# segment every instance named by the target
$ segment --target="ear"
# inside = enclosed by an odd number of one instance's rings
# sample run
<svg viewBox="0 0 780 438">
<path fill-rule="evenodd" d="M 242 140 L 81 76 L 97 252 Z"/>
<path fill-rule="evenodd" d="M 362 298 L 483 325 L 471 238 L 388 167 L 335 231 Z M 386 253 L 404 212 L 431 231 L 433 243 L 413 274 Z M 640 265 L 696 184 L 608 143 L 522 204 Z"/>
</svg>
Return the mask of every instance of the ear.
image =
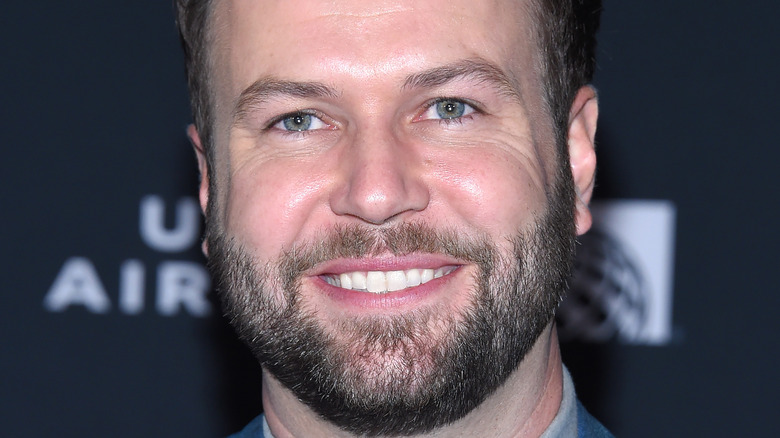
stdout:
<svg viewBox="0 0 780 438">
<path fill-rule="evenodd" d="M 584 234 L 592 226 L 592 217 L 588 205 L 591 198 L 595 182 L 596 159 L 595 150 L 595 137 L 598 115 L 598 103 L 596 91 L 592 86 L 585 86 L 578 91 L 571 108 L 569 117 L 568 140 L 568 149 L 571 167 L 576 193 L 576 213 L 575 217 L 578 236 Z"/>
<path fill-rule="evenodd" d="M 207 209 L 209 193 L 209 171 L 205 151 L 198 133 L 197 129 L 194 124 L 190 124 L 187 128 L 187 134 L 192 144 L 196 154 L 200 176 L 199 193 L 199 202 L 203 213 L 205 214 Z M 207 242 L 204 238 L 202 245 L 202 250 L 204 255 L 208 256 L 208 247 Z"/>
</svg>

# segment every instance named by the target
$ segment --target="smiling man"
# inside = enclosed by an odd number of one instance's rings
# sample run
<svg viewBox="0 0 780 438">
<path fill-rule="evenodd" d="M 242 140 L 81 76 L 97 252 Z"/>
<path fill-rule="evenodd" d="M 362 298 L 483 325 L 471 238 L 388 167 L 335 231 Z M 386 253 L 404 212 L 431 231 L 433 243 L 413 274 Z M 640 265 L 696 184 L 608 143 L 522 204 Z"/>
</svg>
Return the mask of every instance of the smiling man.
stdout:
<svg viewBox="0 0 780 438">
<path fill-rule="evenodd" d="M 227 316 L 263 366 L 263 413 L 236 437 L 449 436 L 490 437 L 608 436 L 607 432 L 578 404 L 568 373 L 561 364 L 553 313 L 565 293 L 576 237 L 590 228 L 589 202 L 595 171 L 594 137 L 598 110 L 595 92 L 590 86 L 600 1 L 554 0 L 346 0 L 340 1 L 178 0 L 178 19 L 186 56 L 195 120 L 190 132 L 201 170 L 200 200 L 208 223 L 204 244 Z"/>
</svg>

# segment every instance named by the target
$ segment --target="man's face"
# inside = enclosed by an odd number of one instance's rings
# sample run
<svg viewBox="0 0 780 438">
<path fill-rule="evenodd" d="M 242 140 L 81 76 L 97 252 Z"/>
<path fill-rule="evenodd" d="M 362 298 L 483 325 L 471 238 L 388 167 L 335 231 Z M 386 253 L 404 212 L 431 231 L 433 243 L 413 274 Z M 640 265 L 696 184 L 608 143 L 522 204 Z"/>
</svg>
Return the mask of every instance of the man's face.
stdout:
<svg viewBox="0 0 780 438">
<path fill-rule="evenodd" d="M 204 179 L 201 200 L 210 204 L 207 245 L 227 306 L 242 337 L 250 343 L 266 369 L 314 409 L 336 423 L 360 433 L 410 433 L 428 429 L 464 415 L 507 378 L 549 322 L 567 276 L 573 232 L 570 177 L 561 178 L 549 119 L 543 109 L 531 23 L 520 2 L 421 1 L 355 1 L 336 2 L 218 2 L 212 24 L 217 39 L 212 52 L 216 106 L 215 141 L 216 165 Z M 397 422 L 376 425 L 376 419 L 393 412 Z M 207 193 L 207 178 L 215 178 L 217 193 Z M 408 415 L 440 419 L 414 422 Z"/>
</svg>

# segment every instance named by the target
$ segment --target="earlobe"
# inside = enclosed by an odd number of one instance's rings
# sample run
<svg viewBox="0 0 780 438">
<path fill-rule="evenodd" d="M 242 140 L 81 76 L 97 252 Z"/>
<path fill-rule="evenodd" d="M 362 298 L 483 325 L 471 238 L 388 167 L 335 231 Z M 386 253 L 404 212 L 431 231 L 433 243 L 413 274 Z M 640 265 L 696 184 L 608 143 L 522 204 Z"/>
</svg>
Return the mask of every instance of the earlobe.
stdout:
<svg viewBox="0 0 780 438">
<path fill-rule="evenodd" d="M 595 183 L 596 158 L 595 149 L 595 138 L 598 116 L 598 103 L 596 91 L 591 85 L 580 88 L 575 98 L 570 111 L 568 137 L 568 145 L 571 168 L 577 197 L 576 202 L 576 222 L 578 235 L 585 234 L 592 224 L 592 218 L 588 205 L 590 201 Z"/>
<path fill-rule="evenodd" d="M 209 193 L 209 170 L 207 161 L 205 151 L 198 132 L 194 124 L 190 124 L 187 128 L 187 134 L 192 144 L 195 151 L 200 175 L 199 194 L 199 202 L 203 213 L 205 214 L 207 209 Z M 202 244 L 202 250 L 204 255 L 208 256 L 207 240 L 204 240 Z"/>
</svg>

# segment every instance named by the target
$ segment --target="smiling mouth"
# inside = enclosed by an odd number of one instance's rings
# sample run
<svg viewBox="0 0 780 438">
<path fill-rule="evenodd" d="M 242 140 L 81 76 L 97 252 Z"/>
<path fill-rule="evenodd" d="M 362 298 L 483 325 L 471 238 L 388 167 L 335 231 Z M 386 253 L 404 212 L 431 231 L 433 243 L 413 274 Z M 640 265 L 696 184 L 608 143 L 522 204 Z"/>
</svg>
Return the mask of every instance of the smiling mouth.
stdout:
<svg viewBox="0 0 780 438">
<path fill-rule="evenodd" d="M 449 275 L 456 270 L 458 266 L 446 266 L 435 269 L 414 269 L 390 271 L 358 271 L 339 274 L 322 275 L 323 280 L 333 286 L 349 290 L 379 294 L 398 291 L 418 286 L 435 279 Z"/>
</svg>

